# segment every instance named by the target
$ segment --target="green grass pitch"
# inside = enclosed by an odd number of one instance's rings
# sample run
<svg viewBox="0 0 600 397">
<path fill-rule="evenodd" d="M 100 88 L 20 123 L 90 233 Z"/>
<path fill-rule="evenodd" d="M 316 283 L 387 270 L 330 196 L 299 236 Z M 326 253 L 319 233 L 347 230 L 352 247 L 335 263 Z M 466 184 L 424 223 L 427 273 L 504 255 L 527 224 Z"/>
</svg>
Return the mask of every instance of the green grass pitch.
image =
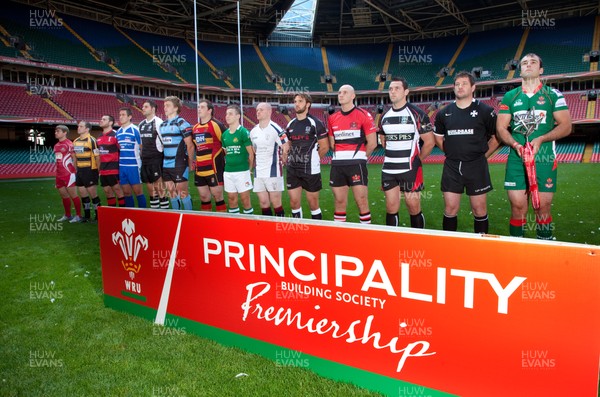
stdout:
<svg viewBox="0 0 600 397">
<path fill-rule="evenodd" d="M 24 181 L 0 181 L 0 240 L 3 248 L 0 257 L 0 289 L 3 295 L 0 307 L 0 396 L 315 396 L 349 396 L 376 395 L 350 385 L 321 378 L 305 368 L 278 365 L 273 361 L 188 334 L 182 330 L 169 332 L 142 319 L 104 308 L 103 302 L 97 227 L 92 224 L 63 224 L 59 227 L 52 220 L 61 216 L 62 206 L 51 179 Z M 600 182 L 600 166 L 595 164 L 560 164 L 559 183 L 553 209 L 557 240 L 600 245 L 600 215 L 596 195 Z M 425 190 L 421 199 L 428 229 L 441 229 L 443 202 L 439 187 L 441 165 L 425 165 Z M 495 189 L 488 197 L 491 234 L 507 235 L 509 205 L 502 187 L 504 165 L 491 165 L 491 172 Z M 370 201 L 374 224 L 385 224 L 385 197 L 379 188 L 380 166 L 373 164 L 370 168 Z M 325 219 L 333 219 L 332 193 L 327 186 L 329 167 L 323 167 L 324 185 L 321 203 Z M 471 231 L 473 220 L 465 197 L 459 216 L 459 231 Z M 354 203 L 350 199 L 348 221 L 359 222 Z M 410 223 L 403 205 L 400 212 L 401 223 Z M 192 184 L 194 208 L 199 208 L 198 194 Z M 289 216 L 287 197 L 284 192 L 284 206 Z M 261 213 L 254 196 L 255 212 Z M 310 211 L 305 206 L 304 213 L 307 218 Z M 532 228 L 527 234 L 532 237 L 535 232 Z M 249 375 L 236 378 L 240 372 Z"/>
</svg>

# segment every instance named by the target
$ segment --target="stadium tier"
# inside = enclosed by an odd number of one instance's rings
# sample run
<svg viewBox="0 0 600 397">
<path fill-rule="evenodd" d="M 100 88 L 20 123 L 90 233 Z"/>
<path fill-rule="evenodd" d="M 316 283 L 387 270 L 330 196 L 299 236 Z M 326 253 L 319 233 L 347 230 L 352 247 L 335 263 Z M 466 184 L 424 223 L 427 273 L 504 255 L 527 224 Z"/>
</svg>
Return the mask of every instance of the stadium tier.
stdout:
<svg viewBox="0 0 600 397">
<path fill-rule="evenodd" d="M 474 68 L 482 67 L 482 71 L 488 71 L 490 74 L 482 73 L 478 80 L 495 80 L 507 78 L 508 72 L 503 69 L 507 62 L 513 59 L 519 45 L 524 29 L 518 27 L 514 28 L 510 28 L 470 34 L 454 65 L 455 73 L 459 71 L 470 71 Z M 495 45 L 489 46 L 492 41 Z"/>
<path fill-rule="evenodd" d="M 580 163 L 582 162 L 585 146 L 585 142 L 565 142 L 556 145 L 557 158 L 558 162 L 563 163 Z"/>
<path fill-rule="evenodd" d="M 531 29 L 525 47 L 523 54 L 532 52 L 542 55 L 544 70 L 544 74 L 547 75 L 574 72 L 590 71 L 590 64 L 582 61 L 583 55 L 589 52 L 592 47 L 592 42 L 594 30 L 594 16 L 556 20 L 553 26 L 546 29 Z"/>
<path fill-rule="evenodd" d="M 593 146 L 593 152 L 590 161 L 592 163 L 600 163 L 600 142 L 595 142 Z"/>
<path fill-rule="evenodd" d="M 37 95 L 33 95 L 28 93 L 25 85 L 16 85 L 2 84 L 0 87 L 0 93 L 4 100 L 0 101 L 0 117 L 12 116 L 16 119 L 21 118 L 38 118 L 65 119 L 64 115 L 59 112 L 41 97 Z"/>
<path fill-rule="evenodd" d="M 129 106 L 118 100 L 114 94 L 98 93 L 75 91 L 69 91 L 65 90 L 61 94 L 53 96 L 52 100 L 60 106 L 77 120 L 85 120 L 94 123 L 98 122 L 104 114 L 112 115 L 117 121 L 119 108 L 125 106 Z M 132 109 L 134 114 L 140 114 L 136 109 Z"/>
<path fill-rule="evenodd" d="M 438 79 L 436 75 L 440 69 L 448 64 L 463 38 L 456 36 L 439 39 L 435 39 L 419 40 L 395 43 L 389 69 L 389 73 L 393 76 L 397 76 L 404 77 L 409 83 L 410 87 L 425 86 L 431 86 L 435 85 Z"/>
<path fill-rule="evenodd" d="M 273 72 L 281 77 L 281 85 L 284 92 L 311 91 L 326 91 L 325 83 L 321 83 L 321 77 L 324 73 L 323 61 L 320 49 L 316 48 L 290 47 L 261 47 L 260 49 L 263 55 Z"/>
<path fill-rule="evenodd" d="M 37 26 L 36 19 L 29 16 L 33 9 L 42 13 L 47 11 L 13 3 L 11 3 L 11 7 L 4 9 L 0 18 L 0 24 L 10 35 L 20 37 L 27 45 L 27 57 L 51 63 L 110 72 L 114 72 L 107 64 L 94 58 L 90 50 L 68 30 L 59 20 L 60 16 L 56 14 L 45 21 L 56 21 L 56 25 L 51 28 L 47 26 Z M 22 54 L 16 53 L 17 57 Z"/>
<path fill-rule="evenodd" d="M 378 89 L 379 82 L 375 79 L 382 72 L 388 48 L 388 45 L 356 45 L 352 46 L 327 46 L 326 50 L 331 74 L 336 76 L 337 82 L 334 86 L 334 91 L 344 84 L 351 84 L 356 90 L 374 90 Z"/>
</svg>

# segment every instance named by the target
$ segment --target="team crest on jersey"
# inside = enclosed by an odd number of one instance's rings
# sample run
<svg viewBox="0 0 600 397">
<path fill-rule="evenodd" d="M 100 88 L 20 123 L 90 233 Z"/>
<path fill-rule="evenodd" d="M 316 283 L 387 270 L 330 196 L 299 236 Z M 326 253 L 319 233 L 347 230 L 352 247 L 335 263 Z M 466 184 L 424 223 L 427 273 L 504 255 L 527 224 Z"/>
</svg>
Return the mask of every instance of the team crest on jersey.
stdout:
<svg viewBox="0 0 600 397">
<path fill-rule="evenodd" d="M 140 251 L 148 249 L 148 239 L 140 234 L 135 235 L 135 224 L 131 219 L 125 218 L 122 223 L 122 231 L 119 231 L 112 233 L 112 240 L 113 244 L 120 247 L 124 258 L 121 263 L 125 271 L 129 272 L 129 277 L 133 280 L 135 276 L 141 270 L 141 263 L 136 263 Z"/>
<path fill-rule="evenodd" d="M 237 137 L 234 137 L 233 142 L 236 143 L 239 141 Z"/>
<path fill-rule="evenodd" d="M 471 117 L 473 117 L 473 118 L 477 116 L 478 114 L 479 113 L 475 110 L 471 111 L 473 112 L 470 112 Z"/>
<path fill-rule="evenodd" d="M 361 180 L 361 179 L 360 175 L 356 174 L 352 176 L 352 181 L 355 182 L 360 182 Z"/>
<path fill-rule="evenodd" d="M 539 96 L 541 97 L 538 97 L 537 104 L 539 105 L 543 105 L 545 104 L 545 100 L 543 96 Z"/>
<path fill-rule="evenodd" d="M 353 122 L 350 123 L 350 127 L 351 129 L 355 129 L 358 128 L 358 124 L 357 123 L 353 121 Z"/>
<path fill-rule="evenodd" d="M 546 185 L 545 183 L 546 188 L 548 188 L 549 189 L 553 187 L 553 182 L 552 178 L 547 178 Z"/>
<path fill-rule="evenodd" d="M 305 133 L 308 133 L 306 134 L 310 133 L 311 127 L 312 126 L 306 126 L 305 131 Z"/>
</svg>

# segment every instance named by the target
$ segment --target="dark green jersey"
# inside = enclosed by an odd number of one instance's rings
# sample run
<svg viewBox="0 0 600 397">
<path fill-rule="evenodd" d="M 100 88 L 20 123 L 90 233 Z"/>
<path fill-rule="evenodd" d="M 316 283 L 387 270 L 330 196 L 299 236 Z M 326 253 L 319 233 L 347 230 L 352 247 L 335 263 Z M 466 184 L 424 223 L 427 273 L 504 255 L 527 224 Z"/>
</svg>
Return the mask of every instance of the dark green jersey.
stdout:
<svg viewBox="0 0 600 397">
<path fill-rule="evenodd" d="M 541 122 L 537 128 L 529 137 L 530 140 L 550 132 L 555 126 L 554 112 L 568 109 L 565 99 L 560 91 L 540 83 L 537 89 L 532 93 L 524 93 L 521 86 L 506 93 L 499 108 L 499 114 L 511 114 L 511 120 L 510 125 L 513 138 L 519 143 L 524 145 L 526 140 L 524 135 L 516 131 L 517 124 L 520 118 L 526 116 L 527 112 L 534 109 L 536 116 L 541 116 Z M 554 155 L 554 142 L 545 142 L 541 147 L 537 157 L 540 156 Z M 518 159 L 518 157 L 512 149 L 508 159 Z"/>
<path fill-rule="evenodd" d="M 237 172 L 249 170 L 249 155 L 246 147 L 252 145 L 249 135 L 249 131 L 240 125 L 232 134 L 228 128 L 222 135 L 222 145 L 226 152 L 225 163 L 225 172 Z"/>
</svg>

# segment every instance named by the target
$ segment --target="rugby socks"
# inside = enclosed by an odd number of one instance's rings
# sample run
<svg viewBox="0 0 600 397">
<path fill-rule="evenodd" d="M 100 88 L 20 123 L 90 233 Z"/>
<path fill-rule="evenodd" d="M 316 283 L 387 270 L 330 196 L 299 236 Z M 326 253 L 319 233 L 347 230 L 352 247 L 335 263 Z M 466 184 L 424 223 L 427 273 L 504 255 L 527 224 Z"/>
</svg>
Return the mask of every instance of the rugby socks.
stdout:
<svg viewBox="0 0 600 397">
<path fill-rule="evenodd" d="M 292 217 L 295 218 L 301 218 L 303 217 L 302 208 L 298 208 L 300 209 L 292 209 Z"/>
<path fill-rule="evenodd" d="M 444 213 L 443 222 L 443 230 L 448 231 L 457 231 L 458 221 L 457 215 L 450 217 L 445 214 Z"/>
<path fill-rule="evenodd" d="M 228 212 L 234 214 L 239 214 L 240 212 L 240 211 L 239 207 L 235 207 L 237 208 L 229 208 Z"/>
<path fill-rule="evenodd" d="M 89 220 L 91 217 L 91 213 L 90 209 L 91 205 L 89 196 L 87 197 L 83 197 L 82 200 L 84 211 L 84 219 Z"/>
<path fill-rule="evenodd" d="M 65 216 L 70 218 L 71 216 L 71 202 L 70 198 L 64 198 L 63 197 L 62 202 L 64 208 L 64 212 Z"/>
<path fill-rule="evenodd" d="M 334 221 L 339 222 L 346 222 L 346 212 L 334 212 Z"/>
<path fill-rule="evenodd" d="M 488 215 L 487 214 L 485 215 L 480 217 L 474 216 L 474 231 L 475 233 L 486 234 L 488 233 L 489 225 Z"/>
<path fill-rule="evenodd" d="M 182 199 L 183 209 L 186 210 L 190 210 L 190 212 L 193 208 L 191 196 L 188 194 Z"/>
<path fill-rule="evenodd" d="M 201 211 L 211 211 L 212 209 L 212 202 L 210 201 L 206 201 L 208 202 L 201 202 Z"/>
<path fill-rule="evenodd" d="M 81 216 L 81 200 L 78 196 L 73 199 L 72 199 L 75 209 L 76 214 L 77 216 Z"/>
<path fill-rule="evenodd" d="M 399 222 L 399 220 L 398 213 L 386 213 L 386 225 L 389 226 L 398 226 Z M 412 221 L 412 217 L 411 215 L 411 219 Z"/>
<path fill-rule="evenodd" d="M 323 218 L 322 215 L 321 209 L 319 208 L 315 210 L 311 210 L 311 218 L 314 219 L 319 219 L 319 220 Z"/>
<path fill-rule="evenodd" d="M 160 203 L 160 209 L 169 209 L 169 203 L 170 201 L 168 197 L 163 197 L 159 199 Z"/>
<path fill-rule="evenodd" d="M 275 216 L 282 217 L 286 216 L 285 215 L 285 212 L 282 206 L 280 206 L 278 207 L 273 209 L 275 214 Z"/>
<path fill-rule="evenodd" d="M 153 209 L 159 209 L 160 207 L 160 201 L 159 196 L 151 196 L 150 199 L 150 208 Z"/>
<path fill-rule="evenodd" d="M 245 209 L 243 210 L 243 214 L 252 214 L 254 213 L 254 209 L 251 207 L 252 208 Z"/>
<path fill-rule="evenodd" d="M 423 229 L 425 226 L 425 221 L 424 214 L 421 212 L 417 213 L 419 214 L 414 215 L 410 215 L 410 220 L 412 229 L 413 228 L 418 228 Z"/>
<path fill-rule="evenodd" d="M 125 201 L 125 207 L 135 207 L 135 202 L 133 196 L 129 195 L 124 197 Z"/>
<path fill-rule="evenodd" d="M 227 210 L 227 208 L 224 200 L 219 201 L 215 202 L 216 210 L 218 212 L 226 212 Z"/>
<path fill-rule="evenodd" d="M 125 200 L 124 196 L 120 196 L 122 197 L 118 197 L 117 202 L 118 202 L 118 206 L 120 207 L 124 207 L 125 205 Z"/>
<path fill-rule="evenodd" d="M 267 216 L 272 216 L 273 214 L 271 207 L 267 207 L 269 208 L 261 208 L 262 215 Z"/>
<path fill-rule="evenodd" d="M 550 216 L 541 218 L 536 216 L 536 231 L 537 239 L 546 240 L 553 240 L 553 229 L 552 218 L 553 217 Z"/>
<path fill-rule="evenodd" d="M 117 203 L 116 197 L 107 197 L 107 205 L 110 207 L 116 207 Z"/>
<path fill-rule="evenodd" d="M 511 218 L 510 221 L 509 228 L 509 232 L 510 236 L 515 237 L 524 237 L 524 228 L 526 224 L 526 219 L 519 219 Z"/>
<path fill-rule="evenodd" d="M 98 207 L 102 206 L 101 205 L 100 198 L 97 196 L 92 199 L 92 205 L 95 212 L 95 219 L 98 220 Z"/>
<path fill-rule="evenodd" d="M 180 205 L 179 196 L 177 196 L 175 197 L 170 199 L 172 209 L 177 210 L 179 210 L 181 206 Z"/>
<path fill-rule="evenodd" d="M 370 224 L 371 222 L 371 213 L 369 212 L 363 214 L 359 214 L 360 223 L 363 224 Z"/>
<path fill-rule="evenodd" d="M 144 194 L 141 194 L 136 196 L 137 197 L 138 207 L 141 208 L 147 208 L 147 202 Z"/>
</svg>

